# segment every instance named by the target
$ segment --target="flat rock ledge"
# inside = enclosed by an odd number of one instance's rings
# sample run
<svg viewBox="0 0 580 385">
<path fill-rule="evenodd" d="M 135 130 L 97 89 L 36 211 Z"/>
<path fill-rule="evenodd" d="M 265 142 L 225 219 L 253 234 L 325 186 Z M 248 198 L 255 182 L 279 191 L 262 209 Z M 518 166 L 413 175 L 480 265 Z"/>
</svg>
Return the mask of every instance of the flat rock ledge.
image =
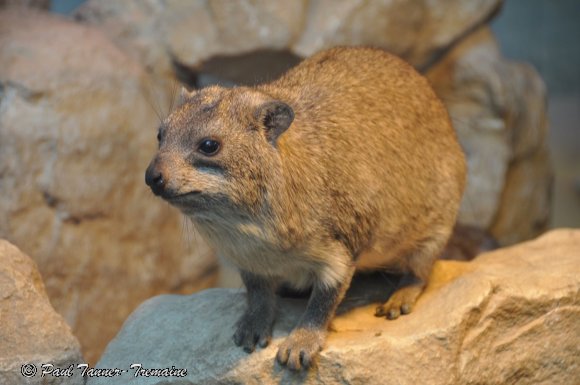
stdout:
<svg viewBox="0 0 580 385">
<path fill-rule="evenodd" d="M 245 306 L 245 293 L 237 290 L 213 289 L 189 296 L 170 295 L 154 297 L 141 305 L 127 320 L 121 331 L 108 346 L 96 367 L 129 370 L 113 378 L 89 378 L 87 384 L 366 384 L 574 384 L 580 377 L 580 230 L 563 229 L 550 232 L 535 240 L 481 255 L 471 262 L 441 261 L 436 264 L 429 287 L 411 314 L 390 322 L 373 316 L 375 303 L 360 304 L 361 290 L 368 286 L 368 301 L 375 302 L 376 282 L 363 278 L 345 300 L 340 314 L 333 322 L 327 343 L 315 367 L 305 373 L 292 373 L 273 362 L 279 344 L 295 324 L 305 307 L 305 299 L 280 299 L 273 343 L 268 347 L 248 355 L 232 343 L 233 326 Z M 135 362 L 148 369 L 172 368 L 188 370 L 185 377 L 135 377 L 135 370 L 127 369 Z M 389 294 L 392 284 L 383 277 L 383 293 Z"/>
<path fill-rule="evenodd" d="M 7 385 L 40 384 L 47 385 L 68 384 L 73 385 L 84 384 L 85 380 L 77 373 L 70 376 L 55 377 L 50 375 L 41 376 L 43 364 L 53 365 L 53 368 L 67 368 L 71 365 L 75 366 L 83 362 L 79 343 L 64 320 L 53 308 L 50 303 L 36 265 L 33 260 L 7 241 L 0 239 L 0 384 Z"/>
</svg>

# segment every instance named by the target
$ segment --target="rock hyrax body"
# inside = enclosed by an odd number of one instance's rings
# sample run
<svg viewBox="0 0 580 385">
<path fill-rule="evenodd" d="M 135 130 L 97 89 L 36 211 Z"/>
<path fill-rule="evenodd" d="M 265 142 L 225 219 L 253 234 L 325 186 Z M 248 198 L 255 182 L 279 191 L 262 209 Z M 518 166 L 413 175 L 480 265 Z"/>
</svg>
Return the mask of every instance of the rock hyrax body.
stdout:
<svg viewBox="0 0 580 385">
<path fill-rule="evenodd" d="M 146 172 L 146 181 L 153 191 L 189 216 L 206 240 L 239 269 L 247 291 L 248 308 L 238 321 L 233 341 L 249 352 L 268 344 L 275 315 L 275 290 L 282 282 L 300 289 L 310 287 L 312 291 L 306 310 L 298 325 L 279 347 L 277 361 L 293 369 L 308 367 L 324 343 L 327 327 L 356 270 L 384 269 L 404 273 L 397 291 L 375 313 L 392 319 L 409 312 L 425 286 L 434 261 L 444 248 L 454 225 L 464 187 L 465 161 L 445 108 L 424 78 L 405 62 L 381 50 L 368 48 L 336 48 L 321 52 L 304 61 L 274 82 L 254 87 L 221 88 L 211 87 L 184 95 L 182 104 L 162 124 L 159 130 L 159 149 Z"/>
</svg>

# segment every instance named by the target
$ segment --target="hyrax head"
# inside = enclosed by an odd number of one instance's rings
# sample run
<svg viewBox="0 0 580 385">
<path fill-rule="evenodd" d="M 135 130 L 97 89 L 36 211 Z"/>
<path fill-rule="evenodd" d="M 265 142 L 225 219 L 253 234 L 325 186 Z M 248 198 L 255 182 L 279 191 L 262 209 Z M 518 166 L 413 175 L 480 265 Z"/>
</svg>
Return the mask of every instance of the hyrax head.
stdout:
<svg viewBox="0 0 580 385">
<path fill-rule="evenodd" d="M 285 103 L 254 89 L 244 88 L 227 89 L 218 87 L 209 87 L 193 93 L 182 92 L 182 104 L 163 121 L 158 132 L 159 147 L 145 174 L 145 180 L 155 194 L 181 209 L 185 213 L 193 216 L 224 208 L 257 209 L 265 192 L 278 170 L 279 156 L 276 146 L 278 138 L 292 123 L 294 116 L 292 108 Z"/>
</svg>

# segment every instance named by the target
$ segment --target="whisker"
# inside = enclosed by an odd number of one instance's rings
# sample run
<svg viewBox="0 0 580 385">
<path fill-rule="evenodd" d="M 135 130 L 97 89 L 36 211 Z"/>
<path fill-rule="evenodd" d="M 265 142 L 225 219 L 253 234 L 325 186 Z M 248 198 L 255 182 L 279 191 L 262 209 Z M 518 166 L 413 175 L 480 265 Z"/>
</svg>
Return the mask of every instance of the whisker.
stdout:
<svg viewBox="0 0 580 385">
<path fill-rule="evenodd" d="M 175 80 L 174 80 L 172 85 L 170 102 L 168 114 L 169 114 L 174 111 L 173 110 L 175 106 L 175 103 L 178 90 L 179 86 L 179 83 Z"/>
<path fill-rule="evenodd" d="M 153 94 L 154 94 L 153 100 L 155 101 L 159 112 L 162 117 L 167 115 L 166 113 L 164 116 L 163 111 L 160 99 L 159 94 L 156 90 L 156 88 L 153 84 L 151 88 Z M 163 119 L 161 119 L 161 121 L 162 123 Z"/>
<path fill-rule="evenodd" d="M 159 123 L 161 124 L 163 120 L 162 118 L 160 109 L 156 108 L 156 107 L 152 101 L 151 89 L 151 85 L 147 85 L 142 87 L 142 94 L 147 103 L 151 108 L 159 119 Z"/>
</svg>

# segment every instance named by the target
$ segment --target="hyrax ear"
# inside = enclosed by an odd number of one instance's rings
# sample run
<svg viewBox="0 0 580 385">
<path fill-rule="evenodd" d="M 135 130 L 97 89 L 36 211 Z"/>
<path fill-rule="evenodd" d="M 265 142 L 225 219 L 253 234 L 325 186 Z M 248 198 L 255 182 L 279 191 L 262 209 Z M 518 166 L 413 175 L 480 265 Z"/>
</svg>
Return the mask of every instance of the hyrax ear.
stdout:
<svg viewBox="0 0 580 385">
<path fill-rule="evenodd" d="M 179 104 L 180 105 L 182 105 L 195 96 L 196 92 L 195 90 L 191 91 L 188 91 L 185 87 L 181 87 L 180 93 Z"/>
<path fill-rule="evenodd" d="M 276 143 L 277 139 L 285 130 L 289 128 L 294 118 L 294 112 L 290 106 L 283 102 L 275 100 L 277 101 L 270 101 L 260 105 L 256 111 L 256 117 L 263 125 L 268 139 L 272 144 Z"/>
</svg>

